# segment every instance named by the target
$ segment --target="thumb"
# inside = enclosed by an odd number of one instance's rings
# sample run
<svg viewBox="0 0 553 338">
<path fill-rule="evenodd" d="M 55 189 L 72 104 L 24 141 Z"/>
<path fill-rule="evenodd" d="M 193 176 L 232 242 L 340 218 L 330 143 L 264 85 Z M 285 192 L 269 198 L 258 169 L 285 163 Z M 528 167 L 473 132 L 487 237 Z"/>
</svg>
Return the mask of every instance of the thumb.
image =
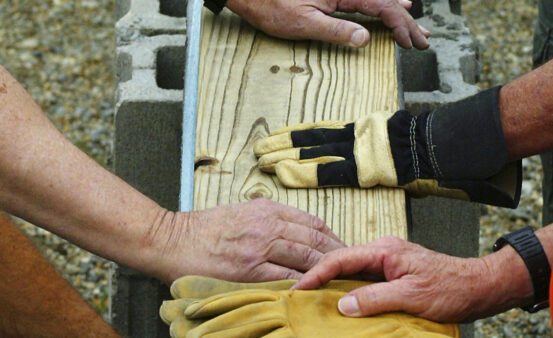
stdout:
<svg viewBox="0 0 553 338">
<path fill-rule="evenodd" d="M 314 39 L 356 48 L 363 47 L 367 45 L 370 37 L 367 29 L 357 23 L 328 16 L 319 10 L 314 9 L 312 12 L 305 16 L 307 18 L 305 34 L 302 38 Z"/>
<path fill-rule="evenodd" d="M 402 296 L 399 286 L 397 281 L 377 283 L 354 290 L 349 293 L 340 299 L 338 305 L 338 309 L 343 315 L 351 317 L 357 317 L 370 316 L 382 313 L 404 310 L 407 298 Z"/>
</svg>

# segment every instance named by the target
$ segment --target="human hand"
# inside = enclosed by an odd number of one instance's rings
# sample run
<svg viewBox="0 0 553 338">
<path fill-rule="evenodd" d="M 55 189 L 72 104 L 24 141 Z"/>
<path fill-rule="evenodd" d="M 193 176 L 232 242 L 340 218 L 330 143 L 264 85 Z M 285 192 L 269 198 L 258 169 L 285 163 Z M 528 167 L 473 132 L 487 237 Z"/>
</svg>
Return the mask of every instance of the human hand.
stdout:
<svg viewBox="0 0 553 338">
<path fill-rule="evenodd" d="M 320 219 L 305 212 L 264 199 L 257 199 L 250 202 L 189 213 L 174 213 L 161 217 L 160 225 L 151 230 L 151 240 L 162 244 L 162 248 L 158 246 L 156 261 L 158 265 L 157 270 L 154 274 L 166 282 L 170 282 L 184 275 L 200 275 L 218 278 L 230 281 L 253 282 L 286 279 L 298 279 L 302 273 L 315 265 L 323 254 L 345 246 Z"/>
<path fill-rule="evenodd" d="M 420 317 L 441 322 L 458 322 L 474 320 L 501 312 L 516 306 L 527 304 L 532 301 L 532 287 L 529 275 L 522 260 L 510 246 L 505 247 L 496 253 L 480 258 L 458 258 L 431 251 L 418 245 L 393 237 L 385 237 L 367 245 L 341 249 L 325 255 L 318 265 L 306 273 L 294 287 L 298 289 L 312 289 L 320 286 L 337 276 L 359 273 L 381 276 L 386 280 L 354 290 L 340 300 L 338 306 L 342 314 L 353 317 L 370 316 L 384 312 L 401 311 Z"/>
<path fill-rule="evenodd" d="M 357 12 L 369 16 L 380 17 L 383 23 L 393 31 L 393 36 L 400 46 L 404 48 L 412 48 L 425 49 L 429 46 L 427 38 L 430 34 L 426 29 L 418 25 L 407 11 L 412 5 L 411 1 L 405 0 L 228 0 L 227 7 L 254 26 L 273 36 L 289 39 L 312 39 L 354 47 L 362 47 L 367 45 L 370 37 L 367 29 L 356 23 L 346 20 L 335 18 L 329 15 L 337 11 L 344 12 Z"/>
</svg>

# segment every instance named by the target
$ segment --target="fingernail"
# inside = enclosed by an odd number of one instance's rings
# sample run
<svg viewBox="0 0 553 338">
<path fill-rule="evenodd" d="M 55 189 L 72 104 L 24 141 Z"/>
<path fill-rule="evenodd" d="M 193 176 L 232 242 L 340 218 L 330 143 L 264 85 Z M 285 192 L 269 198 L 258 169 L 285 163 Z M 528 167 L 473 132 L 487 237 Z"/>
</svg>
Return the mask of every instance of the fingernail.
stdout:
<svg viewBox="0 0 553 338">
<path fill-rule="evenodd" d="M 424 27 L 420 25 L 418 25 L 419 28 L 427 37 L 430 36 L 431 32 Z"/>
<path fill-rule="evenodd" d="M 353 33 L 351 37 L 350 44 L 353 47 L 361 47 L 367 43 L 369 36 L 368 37 L 368 32 L 364 29 L 358 29 L 353 32 Z"/>
<path fill-rule="evenodd" d="M 341 313 L 347 316 L 357 317 L 361 316 L 361 315 L 358 302 L 355 296 L 348 295 L 342 298 L 341 298 L 338 304 L 338 308 Z"/>
</svg>

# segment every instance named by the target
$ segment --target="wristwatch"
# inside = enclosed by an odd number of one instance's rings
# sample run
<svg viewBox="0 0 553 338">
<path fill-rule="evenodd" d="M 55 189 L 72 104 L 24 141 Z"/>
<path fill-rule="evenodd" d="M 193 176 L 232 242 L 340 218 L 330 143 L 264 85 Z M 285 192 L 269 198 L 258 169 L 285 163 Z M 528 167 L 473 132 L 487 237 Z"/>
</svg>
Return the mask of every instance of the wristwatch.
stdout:
<svg viewBox="0 0 553 338">
<path fill-rule="evenodd" d="M 522 258 L 528 270 L 531 277 L 534 293 L 534 305 L 523 307 L 522 309 L 528 312 L 533 313 L 549 306 L 549 285 L 551 274 L 551 269 L 547 257 L 539 240 L 535 235 L 533 229 L 529 226 L 503 236 L 496 241 L 493 247 L 493 252 L 497 251 L 507 244 L 512 246 Z"/>
<path fill-rule="evenodd" d="M 226 5 L 226 0 L 204 0 L 204 6 L 207 8 L 216 15 L 220 13 Z"/>
</svg>

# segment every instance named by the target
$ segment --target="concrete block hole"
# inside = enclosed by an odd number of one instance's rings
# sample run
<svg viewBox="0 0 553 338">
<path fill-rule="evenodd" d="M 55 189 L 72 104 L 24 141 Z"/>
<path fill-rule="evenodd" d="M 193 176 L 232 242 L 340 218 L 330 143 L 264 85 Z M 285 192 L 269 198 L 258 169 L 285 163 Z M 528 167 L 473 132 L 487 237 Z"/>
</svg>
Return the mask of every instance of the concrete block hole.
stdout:
<svg viewBox="0 0 553 338">
<path fill-rule="evenodd" d="M 116 61 L 116 74 L 118 82 L 122 83 L 127 81 L 132 78 L 132 57 L 129 53 L 121 52 L 117 54 Z"/>
<path fill-rule="evenodd" d="M 187 1 L 185 0 L 160 0 L 160 13 L 168 16 L 177 17 L 185 17 L 186 13 Z"/>
<path fill-rule="evenodd" d="M 449 4 L 450 10 L 453 14 L 461 15 L 462 13 L 462 5 L 461 0 L 449 0 Z"/>
<path fill-rule="evenodd" d="M 116 2 L 116 19 L 119 20 L 129 12 L 131 3 L 131 0 L 119 0 L 117 1 Z"/>
<path fill-rule="evenodd" d="M 156 82 L 159 87 L 165 89 L 175 89 L 182 90 L 184 86 L 184 74 L 185 52 L 185 46 L 170 46 L 161 48 L 157 51 L 156 62 Z"/>
<path fill-rule="evenodd" d="M 413 0 L 412 3 L 411 10 L 410 8 L 409 12 L 413 18 L 417 19 L 423 17 L 424 15 L 424 8 L 423 1 L 421 0 Z"/>
<path fill-rule="evenodd" d="M 420 51 L 412 49 L 410 50 L 400 49 L 400 64 L 402 77 L 401 81 L 405 92 L 427 92 L 440 89 L 440 82 L 438 70 L 438 63 L 436 53 L 432 50 L 426 50 Z"/>
</svg>

